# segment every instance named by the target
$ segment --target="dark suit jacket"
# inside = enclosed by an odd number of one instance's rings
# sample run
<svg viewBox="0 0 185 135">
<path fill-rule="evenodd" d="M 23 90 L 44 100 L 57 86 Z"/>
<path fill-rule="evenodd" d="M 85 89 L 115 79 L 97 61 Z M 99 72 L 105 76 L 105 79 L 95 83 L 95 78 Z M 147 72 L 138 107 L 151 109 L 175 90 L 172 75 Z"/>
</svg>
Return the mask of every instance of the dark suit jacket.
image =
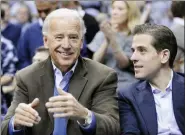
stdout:
<svg viewBox="0 0 185 135">
<path fill-rule="evenodd" d="M 118 92 L 119 107 L 120 119 L 121 131 L 123 135 L 157 135 L 158 131 L 157 118 L 155 103 L 152 91 L 150 86 L 148 82 L 146 81 L 139 81 L 131 86 L 131 87 Z M 172 93 L 173 107 L 174 113 L 176 120 L 178 126 L 183 135 L 185 134 L 185 99 L 184 80 L 184 76 L 178 74 L 174 72 L 174 74 L 172 82 Z"/>
<path fill-rule="evenodd" d="M 79 61 L 72 77 L 70 81 L 70 84 L 68 92 L 72 94 L 81 104 L 94 112 L 96 120 L 96 126 L 95 135 L 115 135 L 119 134 L 119 123 L 118 106 L 116 101 L 115 96 L 117 85 L 117 76 L 115 72 L 111 69 L 103 65 L 88 59 L 79 58 Z M 54 120 L 52 114 L 48 113 L 47 109 L 45 105 L 49 98 L 53 96 L 54 82 L 54 74 L 52 64 L 50 58 L 45 61 L 38 63 L 32 65 L 20 71 L 16 74 L 16 78 L 17 84 L 13 101 L 3 122 L 1 127 L 1 131 L 2 135 L 8 135 L 8 124 L 10 119 L 14 114 L 15 109 L 19 103 L 29 103 L 33 101 L 36 97 L 40 99 L 40 104 L 36 109 L 41 117 L 41 122 L 37 125 L 35 125 L 31 128 L 25 128 L 26 135 L 48 135 L 52 134 L 54 127 Z M 82 131 L 76 120 L 73 120 L 69 118 L 67 126 L 67 135 L 78 135 L 87 134 Z"/>
</svg>

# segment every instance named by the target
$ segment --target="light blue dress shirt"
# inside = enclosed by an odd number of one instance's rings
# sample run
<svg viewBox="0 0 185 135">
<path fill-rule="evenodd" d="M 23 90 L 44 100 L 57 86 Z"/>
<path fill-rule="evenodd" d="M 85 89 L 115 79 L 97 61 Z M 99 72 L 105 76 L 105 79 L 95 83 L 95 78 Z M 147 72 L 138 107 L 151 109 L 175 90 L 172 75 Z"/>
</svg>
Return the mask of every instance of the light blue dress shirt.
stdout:
<svg viewBox="0 0 185 135">
<path fill-rule="evenodd" d="M 172 94 L 172 86 L 173 72 L 171 69 L 171 79 L 168 84 L 166 88 L 166 91 L 162 91 L 157 89 L 153 86 L 150 83 L 154 97 L 156 107 L 157 115 L 158 131 L 158 135 L 182 135 L 181 131 L 180 131 L 175 118 L 173 109 Z"/>
</svg>

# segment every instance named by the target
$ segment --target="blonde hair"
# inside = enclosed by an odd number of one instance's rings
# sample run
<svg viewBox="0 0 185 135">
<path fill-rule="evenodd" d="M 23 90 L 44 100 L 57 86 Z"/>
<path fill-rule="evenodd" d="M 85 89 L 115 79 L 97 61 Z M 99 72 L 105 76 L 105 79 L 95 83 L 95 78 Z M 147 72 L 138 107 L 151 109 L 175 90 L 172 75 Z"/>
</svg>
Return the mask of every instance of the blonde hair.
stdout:
<svg viewBox="0 0 185 135">
<path fill-rule="evenodd" d="M 131 33 L 132 33 L 133 30 L 135 26 L 140 24 L 140 12 L 139 8 L 136 3 L 136 1 L 122 1 L 125 2 L 126 5 L 128 9 L 128 15 L 127 26 Z M 112 5 L 115 1 L 117 0 L 112 0 Z"/>
</svg>

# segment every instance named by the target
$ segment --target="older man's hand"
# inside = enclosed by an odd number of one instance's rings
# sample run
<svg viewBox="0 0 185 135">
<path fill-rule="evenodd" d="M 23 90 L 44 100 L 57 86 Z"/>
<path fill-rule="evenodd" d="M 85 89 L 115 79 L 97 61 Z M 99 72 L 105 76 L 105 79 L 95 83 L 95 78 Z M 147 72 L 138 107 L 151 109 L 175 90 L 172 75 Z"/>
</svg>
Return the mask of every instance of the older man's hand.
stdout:
<svg viewBox="0 0 185 135">
<path fill-rule="evenodd" d="M 76 120 L 84 119 L 86 118 L 88 114 L 88 110 L 79 103 L 71 94 L 64 91 L 60 88 L 58 88 L 58 91 L 60 95 L 49 98 L 49 102 L 46 103 L 46 107 L 48 108 L 48 112 L 53 113 L 54 113 L 54 117 L 70 117 L 78 119 Z"/>
<path fill-rule="evenodd" d="M 37 98 L 35 98 L 30 104 L 20 103 L 16 109 L 15 108 L 15 113 L 13 122 L 14 126 L 15 129 L 19 129 L 23 126 L 32 127 L 34 123 L 35 124 L 39 124 L 38 123 L 41 119 L 38 113 L 34 108 L 34 107 L 38 106 L 39 102 L 39 99 Z"/>
</svg>

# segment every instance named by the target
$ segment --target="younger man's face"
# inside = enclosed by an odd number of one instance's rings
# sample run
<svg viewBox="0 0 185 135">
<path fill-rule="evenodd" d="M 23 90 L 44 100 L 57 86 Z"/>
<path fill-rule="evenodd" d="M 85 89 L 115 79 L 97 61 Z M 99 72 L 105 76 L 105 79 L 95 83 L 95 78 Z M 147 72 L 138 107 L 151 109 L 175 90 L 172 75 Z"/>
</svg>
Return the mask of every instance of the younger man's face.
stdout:
<svg viewBox="0 0 185 135">
<path fill-rule="evenodd" d="M 153 47 L 152 43 L 153 37 L 149 35 L 145 34 L 137 34 L 139 35 L 135 35 L 133 39 L 132 48 L 133 53 L 131 57 L 132 62 L 133 61 L 135 73 L 135 77 L 139 79 L 149 79 L 156 75 L 159 71 L 162 65 L 162 56 L 161 52 L 157 52 L 157 50 Z"/>
</svg>

